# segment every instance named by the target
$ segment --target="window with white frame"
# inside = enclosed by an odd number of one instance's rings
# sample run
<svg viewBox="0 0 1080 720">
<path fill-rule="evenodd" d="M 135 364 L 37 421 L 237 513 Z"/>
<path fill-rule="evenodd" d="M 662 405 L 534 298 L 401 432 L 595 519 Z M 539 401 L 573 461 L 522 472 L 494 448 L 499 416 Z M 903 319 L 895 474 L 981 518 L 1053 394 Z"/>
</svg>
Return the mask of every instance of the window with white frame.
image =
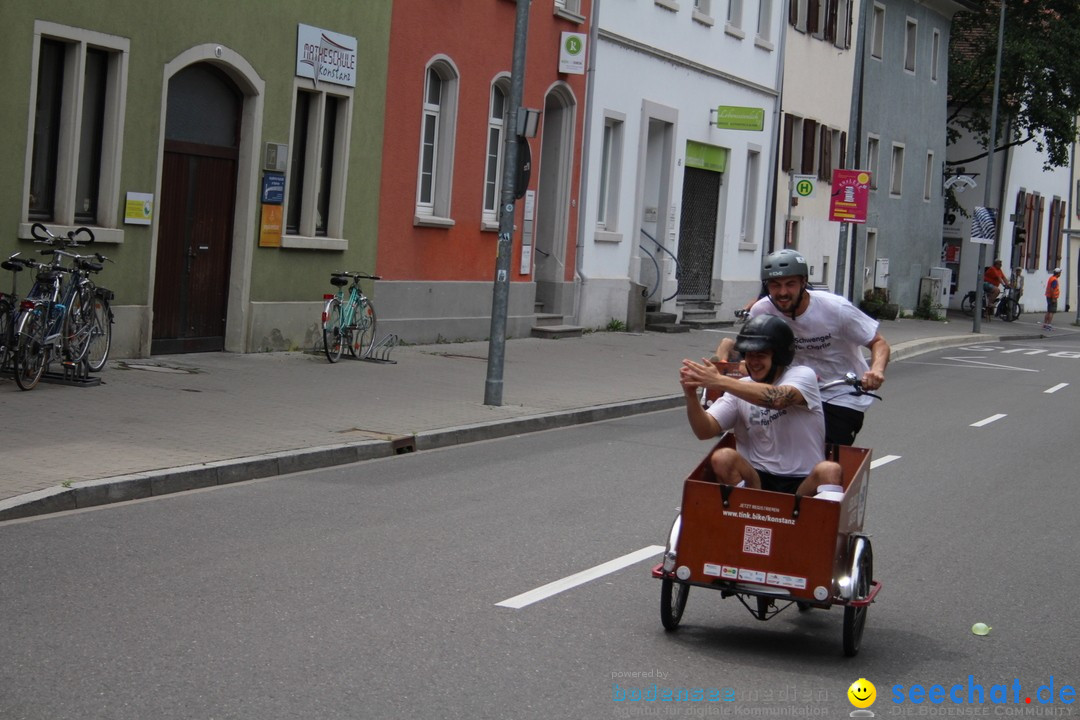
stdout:
<svg viewBox="0 0 1080 720">
<path fill-rule="evenodd" d="M 59 226 L 85 225 L 100 228 L 118 228 L 118 200 L 129 41 L 123 38 L 37 20 L 35 24 L 32 96 L 35 102 L 30 111 L 27 143 L 31 151 L 25 173 L 24 219 L 28 221 L 46 221 Z M 102 241 L 120 241 L 122 234 L 98 233 Z"/>
<path fill-rule="evenodd" d="M 906 22 L 905 41 L 904 70 L 914 73 L 916 69 L 917 39 L 917 23 L 913 18 L 908 18 Z"/>
<path fill-rule="evenodd" d="M 932 151 L 928 151 L 926 161 L 924 176 L 924 190 L 923 197 L 924 201 L 930 201 L 932 194 L 933 173 L 934 159 L 934 154 Z"/>
<path fill-rule="evenodd" d="M 871 30 L 871 56 L 876 59 L 880 60 L 883 58 L 884 48 L 885 13 L 885 7 L 875 3 L 873 11 Z"/>
<path fill-rule="evenodd" d="M 285 234 L 300 237 L 343 237 L 345 195 L 352 108 L 352 88 L 324 83 L 316 91 L 307 87 L 308 83 L 297 81 L 295 88 L 293 123 L 291 138 L 291 157 L 287 181 L 287 189 Z"/>
<path fill-rule="evenodd" d="M 458 88 L 458 73 L 446 59 L 439 59 L 430 63 L 426 71 L 422 111 L 420 154 L 418 168 L 416 213 L 415 222 L 422 224 L 451 224 L 450 217 L 451 186 Z"/>
<path fill-rule="evenodd" d="M 892 148 L 892 159 L 890 177 L 890 195 L 898 197 L 902 195 L 903 183 L 904 157 L 905 145 L 893 143 Z"/>
<path fill-rule="evenodd" d="M 879 152 L 879 137 L 872 135 L 868 135 L 867 142 L 866 167 L 870 175 L 870 185 L 871 189 L 876 190 L 878 186 Z"/>
<path fill-rule="evenodd" d="M 772 0 L 759 0 L 758 8 L 757 29 L 757 39 L 769 44 L 771 40 L 772 6 Z"/>
<path fill-rule="evenodd" d="M 728 25 L 734 28 L 742 29 L 742 21 L 743 5 L 742 0 L 728 0 L 728 8 L 726 20 Z"/>
<path fill-rule="evenodd" d="M 602 147 L 600 181 L 597 198 L 597 229 L 610 233 L 618 232 L 618 201 L 620 189 L 621 167 L 625 118 L 621 113 L 606 112 Z"/>
<path fill-rule="evenodd" d="M 482 224 L 487 229 L 497 228 L 499 223 L 498 212 L 501 197 L 503 173 L 503 150 L 506 139 L 506 120 L 508 108 L 509 78 L 501 77 L 492 83 L 489 101 L 487 145 L 486 150 Z"/>
<path fill-rule="evenodd" d="M 941 34 L 939 30 L 935 29 L 932 35 L 931 60 L 931 81 L 937 82 L 938 78 L 938 68 L 940 60 L 940 46 Z"/>
<path fill-rule="evenodd" d="M 581 0 L 554 0 L 554 14 L 565 17 L 569 16 L 573 20 L 581 20 Z"/>
<path fill-rule="evenodd" d="M 758 199 L 758 189 L 760 170 L 760 150 L 752 148 L 748 150 L 744 189 L 744 201 L 742 214 L 741 239 L 742 244 L 755 244 L 756 222 Z"/>
<path fill-rule="evenodd" d="M 694 5 L 692 13 L 692 17 L 696 21 L 707 25 L 712 26 L 714 22 L 712 15 L 712 0 L 694 0 Z"/>
</svg>

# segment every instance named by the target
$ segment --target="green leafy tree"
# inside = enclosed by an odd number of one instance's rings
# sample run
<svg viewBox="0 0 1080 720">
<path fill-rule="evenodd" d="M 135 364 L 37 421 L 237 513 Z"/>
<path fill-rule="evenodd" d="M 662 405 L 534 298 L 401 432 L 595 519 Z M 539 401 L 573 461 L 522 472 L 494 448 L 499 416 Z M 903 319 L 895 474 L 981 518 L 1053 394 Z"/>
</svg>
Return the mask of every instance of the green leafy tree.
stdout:
<svg viewBox="0 0 1080 720">
<path fill-rule="evenodd" d="M 1080 111 L 1080 2 L 1076 0 L 1007 0 L 1000 80 L 998 135 L 993 145 L 996 150 L 1032 143 L 1045 155 L 1045 167 L 1063 167 L 1069 165 L 1071 146 L 1077 136 L 1076 121 Z M 950 115 L 948 125 L 949 142 L 953 142 L 963 130 L 975 134 L 985 149 L 991 147 L 988 141 L 999 23 L 1000 1 L 986 0 L 978 10 L 960 12 L 954 17 L 949 52 Z M 950 164 L 959 165 L 986 157 L 986 151 L 973 157 L 950 160 Z"/>
</svg>

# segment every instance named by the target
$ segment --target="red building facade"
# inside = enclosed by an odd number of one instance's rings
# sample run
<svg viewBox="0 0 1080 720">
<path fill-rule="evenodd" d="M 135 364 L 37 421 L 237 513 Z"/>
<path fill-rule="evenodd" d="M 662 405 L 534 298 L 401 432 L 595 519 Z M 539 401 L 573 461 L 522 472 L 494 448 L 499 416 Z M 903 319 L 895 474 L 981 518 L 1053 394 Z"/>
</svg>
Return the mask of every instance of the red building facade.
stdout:
<svg viewBox="0 0 1080 720">
<path fill-rule="evenodd" d="M 377 272 L 383 279 L 376 287 L 382 327 L 409 342 L 487 338 L 496 255 L 505 137 L 517 134 L 507 123 L 517 3 L 507 0 L 412 0 L 393 4 L 378 228 Z M 584 72 L 560 72 L 560 53 L 568 38 L 574 50 L 586 39 L 588 0 L 535 0 L 530 8 L 523 106 L 541 111 L 536 137 L 529 139 L 533 167 L 526 197 L 516 203 L 508 335 L 528 335 L 537 311 L 569 314 L 572 308 L 579 182 L 586 80 Z"/>
</svg>

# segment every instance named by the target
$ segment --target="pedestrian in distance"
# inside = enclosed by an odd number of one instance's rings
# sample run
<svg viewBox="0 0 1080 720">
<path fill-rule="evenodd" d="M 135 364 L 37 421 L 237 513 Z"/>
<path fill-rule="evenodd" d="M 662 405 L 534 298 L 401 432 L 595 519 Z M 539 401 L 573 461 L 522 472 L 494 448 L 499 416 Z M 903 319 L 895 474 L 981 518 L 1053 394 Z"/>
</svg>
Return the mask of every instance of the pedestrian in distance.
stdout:
<svg viewBox="0 0 1080 720">
<path fill-rule="evenodd" d="M 1062 271 L 1060 267 L 1056 267 L 1048 280 L 1046 285 L 1045 294 L 1047 305 L 1047 311 L 1044 317 L 1043 326 L 1043 330 L 1050 332 L 1054 329 L 1052 325 L 1053 316 L 1057 311 L 1057 306 L 1060 295 L 1060 286 L 1059 279 Z"/>
</svg>

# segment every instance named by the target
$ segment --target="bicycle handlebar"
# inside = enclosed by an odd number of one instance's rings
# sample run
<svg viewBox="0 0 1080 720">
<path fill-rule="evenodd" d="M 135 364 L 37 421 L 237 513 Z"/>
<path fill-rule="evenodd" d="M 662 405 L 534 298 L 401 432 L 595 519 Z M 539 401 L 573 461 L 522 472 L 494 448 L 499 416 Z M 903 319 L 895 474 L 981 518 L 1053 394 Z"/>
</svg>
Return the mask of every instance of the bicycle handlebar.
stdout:
<svg viewBox="0 0 1080 720">
<path fill-rule="evenodd" d="M 331 277 L 349 277 L 357 279 L 370 279 L 377 280 L 381 279 L 381 276 L 373 275 L 366 273 L 361 273 L 346 271 L 331 272 Z"/>
<path fill-rule="evenodd" d="M 42 242 L 52 244 L 61 244 L 67 246 L 76 246 L 80 244 L 79 235 L 86 235 L 88 239 L 80 241 L 84 244 L 91 244 L 96 240 L 93 232 L 90 228 L 83 226 L 73 230 L 69 230 L 66 235 L 60 236 L 53 234 L 46 226 L 39 222 L 35 222 L 31 227 L 31 234 L 35 239 L 36 242 Z"/>
<path fill-rule="evenodd" d="M 856 396 L 866 395 L 879 400 L 884 400 L 880 396 L 863 388 L 862 382 L 854 372 L 848 372 L 843 378 L 831 381 L 820 385 L 818 390 L 823 390 L 842 385 L 852 386 L 853 390 L 849 394 Z"/>
</svg>

